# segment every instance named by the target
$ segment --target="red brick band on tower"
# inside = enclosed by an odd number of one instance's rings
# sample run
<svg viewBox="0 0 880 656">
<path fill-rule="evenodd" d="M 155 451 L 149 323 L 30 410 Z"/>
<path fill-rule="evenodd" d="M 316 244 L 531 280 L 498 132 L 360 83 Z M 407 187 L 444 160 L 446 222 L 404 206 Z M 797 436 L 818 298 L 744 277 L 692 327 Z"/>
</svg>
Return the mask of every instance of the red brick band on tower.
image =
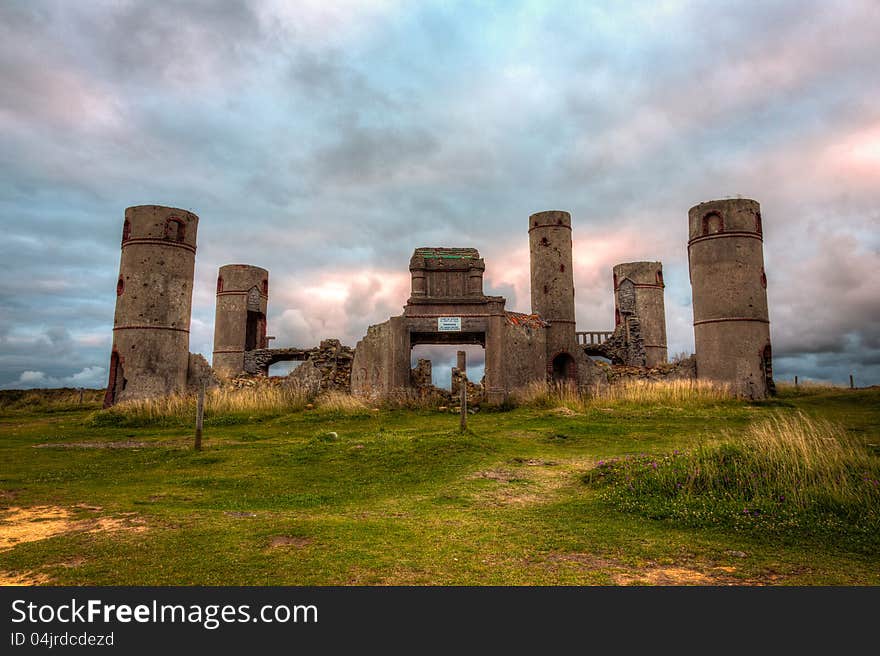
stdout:
<svg viewBox="0 0 880 656">
<path fill-rule="evenodd" d="M 773 392 L 772 359 L 763 254 L 763 229 L 759 203 L 749 199 L 726 199 L 702 203 L 690 208 L 688 255 L 693 298 L 694 328 L 698 378 L 727 384 L 738 394 L 756 399 L 765 397 Z"/>
<path fill-rule="evenodd" d="M 122 400 L 145 398 L 180 393 L 185 390 L 189 360 L 189 340 L 198 216 L 183 209 L 152 205 L 130 207 L 125 210 L 119 275 L 116 287 L 117 296 L 108 387 L 104 404 L 108 407 Z"/>
</svg>

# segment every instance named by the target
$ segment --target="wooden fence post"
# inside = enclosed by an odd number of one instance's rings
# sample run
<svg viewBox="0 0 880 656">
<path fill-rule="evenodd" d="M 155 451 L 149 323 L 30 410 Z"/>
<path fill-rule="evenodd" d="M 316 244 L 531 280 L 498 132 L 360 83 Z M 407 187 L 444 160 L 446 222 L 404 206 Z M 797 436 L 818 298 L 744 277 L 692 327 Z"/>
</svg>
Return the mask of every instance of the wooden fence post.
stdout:
<svg viewBox="0 0 880 656">
<path fill-rule="evenodd" d="M 460 417 L 460 432 L 465 432 L 467 429 L 467 381 L 468 383 L 466 368 L 466 351 L 457 351 L 457 366 L 459 379 L 460 407 L 461 416 Z"/>
</svg>

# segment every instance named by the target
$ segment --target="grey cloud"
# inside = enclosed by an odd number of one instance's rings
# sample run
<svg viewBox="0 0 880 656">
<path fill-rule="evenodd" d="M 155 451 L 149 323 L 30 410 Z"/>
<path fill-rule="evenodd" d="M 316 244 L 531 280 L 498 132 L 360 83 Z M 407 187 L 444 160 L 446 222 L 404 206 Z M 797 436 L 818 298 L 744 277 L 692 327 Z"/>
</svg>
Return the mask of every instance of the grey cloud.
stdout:
<svg viewBox="0 0 880 656">
<path fill-rule="evenodd" d="M 475 245 L 486 258 L 490 278 L 513 310 L 528 311 L 528 292 L 507 276 L 512 256 L 526 247 L 525 219 L 533 210 L 570 209 L 580 247 L 591 251 L 606 236 L 629 230 L 635 235 L 621 259 L 662 258 L 666 269 L 670 344 L 692 345 L 686 265 L 686 209 L 698 201 L 735 193 L 757 198 L 764 209 L 773 337 L 780 368 L 839 377 L 847 366 L 880 380 L 875 354 L 880 342 L 876 285 L 863 273 L 877 268 L 877 190 L 817 166 L 822 144 L 875 124 L 880 108 L 872 65 L 879 58 L 876 2 L 836 3 L 692 3 L 652 19 L 640 6 L 593 2 L 579 11 L 551 7 L 498 9 L 475 8 L 471 21 L 446 7 L 404 7 L 402 19 L 378 26 L 357 48 L 315 45 L 302 30 L 271 23 L 249 2 L 126 3 L 109 6 L 67 3 L 4 3 L 0 8 L 0 79 L 7 90 L 0 102 L 0 219 L 6 236 L 0 254 L 10 274 L 0 281 L 0 384 L 16 381 L 25 369 L 59 380 L 105 363 L 105 348 L 77 343 L 77 334 L 109 332 L 122 212 L 127 204 L 160 203 L 190 208 L 201 216 L 193 349 L 209 352 L 216 267 L 244 260 L 269 268 L 273 279 L 291 282 L 341 271 L 405 271 L 412 249 L 421 245 Z M 608 260 L 578 270 L 578 314 L 584 328 L 601 329 L 611 323 Z M 355 340 L 371 319 L 398 313 L 400 303 L 368 285 L 353 288 L 342 308 L 341 328 Z M 288 316 L 284 336 L 312 340 L 321 318 Z M 75 337 L 62 364 L 45 355 L 59 326 Z M 277 294 L 270 303 L 270 322 L 280 322 L 285 308 Z"/>
</svg>

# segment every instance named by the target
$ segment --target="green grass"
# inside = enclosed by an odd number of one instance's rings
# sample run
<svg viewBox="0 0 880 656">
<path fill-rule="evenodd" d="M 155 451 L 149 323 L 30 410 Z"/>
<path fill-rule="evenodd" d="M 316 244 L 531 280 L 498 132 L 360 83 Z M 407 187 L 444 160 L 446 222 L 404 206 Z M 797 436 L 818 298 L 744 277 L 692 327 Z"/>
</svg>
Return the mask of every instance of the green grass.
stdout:
<svg viewBox="0 0 880 656">
<path fill-rule="evenodd" d="M 829 422 L 798 413 L 793 415 L 776 414 L 741 431 L 728 433 L 722 440 L 661 456 L 643 455 L 603 461 L 584 478 L 603 489 L 602 498 L 615 508 L 654 519 L 669 519 L 680 525 L 696 527 L 719 525 L 736 531 L 801 541 L 810 539 L 868 553 L 880 553 L 880 459 L 874 457 L 866 444 Z"/>
<path fill-rule="evenodd" d="M 880 438 L 880 393 L 876 390 L 828 390 L 803 394 L 789 390 L 765 404 L 722 400 L 676 404 L 668 399 L 645 403 L 620 401 L 577 406 L 578 411 L 530 407 L 472 415 L 468 434 L 458 433 L 458 416 L 427 410 L 383 410 L 317 407 L 288 413 L 215 414 L 206 424 L 204 452 L 192 451 L 192 430 L 184 419 L 143 424 L 99 420 L 96 405 L 54 411 L 38 403 L 0 409 L 0 495 L 6 508 L 52 507 L 65 512 L 70 529 L 44 539 L 16 543 L 0 552 L 0 572 L 56 584 L 255 584 L 259 585 L 366 584 L 566 584 L 663 583 L 880 584 L 880 555 L 863 540 L 835 539 L 834 535 L 802 528 L 766 530 L 724 522 L 689 522 L 676 515 L 622 505 L 608 495 L 611 483 L 584 483 L 597 462 L 640 455 L 662 461 L 677 452 L 712 459 L 728 452 L 710 447 L 712 441 L 745 434 L 772 416 L 793 417 L 797 412 L 843 426 L 839 438 L 865 447 L 868 467 L 877 467 Z M 0 537 L 14 530 L 9 509 L 0 515 Z M 852 533 L 859 517 L 840 525 Z"/>
</svg>

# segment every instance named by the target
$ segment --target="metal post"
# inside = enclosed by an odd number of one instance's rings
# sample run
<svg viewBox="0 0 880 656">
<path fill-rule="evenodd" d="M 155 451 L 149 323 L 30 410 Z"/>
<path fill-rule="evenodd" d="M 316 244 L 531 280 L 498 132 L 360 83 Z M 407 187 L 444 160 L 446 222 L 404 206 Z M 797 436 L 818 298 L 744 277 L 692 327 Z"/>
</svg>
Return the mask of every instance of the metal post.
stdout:
<svg viewBox="0 0 880 656">
<path fill-rule="evenodd" d="M 799 376 L 795 375 L 794 380 L 794 384 L 797 389 L 798 386 L 798 377 Z"/>
<path fill-rule="evenodd" d="M 854 377 L 851 373 L 849 377 L 850 383 L 850 388 L 853 389 L 854 387 Z"/>
<path fill-rule="evenodd" d="M 203 421 L 205 398 L 205 385 L 202 385 L 199 390 L 197 402 L 196 418 L 195 442 L 194 447 L 196 451 L 202 450 L 202 443 Z"/>
<path fill-rule="evenodd" d="M 466 351 L 457 351 L 457 366 L 459 378 L 460 410 L 460 431 L 464 433 L 467 429 L 467 383 L 466 360 Z"/>
</svg>

